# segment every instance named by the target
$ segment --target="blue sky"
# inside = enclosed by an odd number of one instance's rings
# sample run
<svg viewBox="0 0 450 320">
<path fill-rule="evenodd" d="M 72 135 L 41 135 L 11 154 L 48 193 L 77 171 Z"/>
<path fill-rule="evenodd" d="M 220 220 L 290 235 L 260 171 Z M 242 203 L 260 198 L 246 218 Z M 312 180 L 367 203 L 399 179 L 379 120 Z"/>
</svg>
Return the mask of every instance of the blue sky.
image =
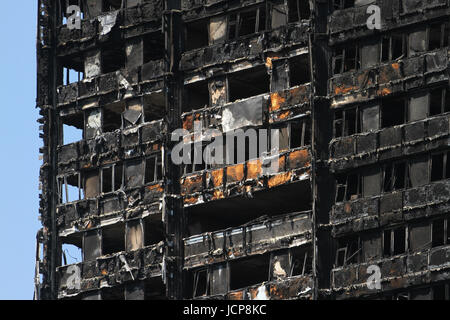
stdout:
<svg viewBox="0 0 450 320">
<path fill-rule="evenodd" d="M 38 186 L 39 168 L 41 164 L 38 151 L 42 144 L 39 135 L 37 119 L 39 114 L 35 107 L 36 85 L 36 60 L 35 51 L 37 0 L 25 1 L 2 1 L 2 9 L 0 13 L 0 34 L 2 42 L 0 52 L 0 68 L 2 75 L 0 79 L 0 92 L 2 97 L 0 101 L 2 120 L 0 127 L 0 173 L 2 178 L 0 184 L 0 273 L 2 277 L 0 284 L 0 299 L 33 299 L 33 287 L 36 231 L 41 227 L 38 218 L 39 195 Z"/>
</svg>

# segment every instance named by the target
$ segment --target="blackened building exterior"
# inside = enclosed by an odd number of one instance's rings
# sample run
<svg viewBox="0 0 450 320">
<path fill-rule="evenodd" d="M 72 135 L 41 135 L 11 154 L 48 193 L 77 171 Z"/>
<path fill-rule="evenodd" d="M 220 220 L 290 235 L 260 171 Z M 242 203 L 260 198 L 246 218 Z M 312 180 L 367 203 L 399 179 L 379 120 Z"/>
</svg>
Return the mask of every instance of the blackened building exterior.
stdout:
<svg viewBox="0 0 450 320">
<path fill-rule="evenodd" d="M 39 0 L 37 49 L 38 67 L 37 104 L 40 110 L 42 149 L 40 215 L 43 226 L 37 237 L 36 280 L 35 299 L 223 299 L 240 300 L 269 299 L 450 299 L 450 184 L 449 121 L 450 101 L 448 56 L 450 0 L 332 0 L 223 1 L 219 0 Z M 277 172 L 266 173 L 262 159 L 247 156 L 236 164 L 175 165 L 171 159 L 171 132 L 182 127 L 188 132 L 182 140 L 194 144 L 194 124 L 200 122 L 205 129 L 216 129 L 223 134 L 236 129 L 278 129 L 280 133 Z M 69 262 L 67 246 L 75 246 L 82 250 L 82 261 Z M 369 27 L 367 22 L 379 8 L 380 29 Z M 80 9 L 80 25 L 73 24 L 73 5 Z M 74 131 L 79 132 L 79 140 L 67 141 Z M 380 279 L 375 286 L 369 280 Z"/>
</svg>

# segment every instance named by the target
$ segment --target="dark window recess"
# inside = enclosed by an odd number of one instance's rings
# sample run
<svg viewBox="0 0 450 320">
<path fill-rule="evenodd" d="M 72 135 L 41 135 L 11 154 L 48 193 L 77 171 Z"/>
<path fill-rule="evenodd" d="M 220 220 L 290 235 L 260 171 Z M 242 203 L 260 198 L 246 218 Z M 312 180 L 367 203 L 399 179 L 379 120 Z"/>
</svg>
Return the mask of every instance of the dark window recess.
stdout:
<svg viewBox="0 0 450 320">
<path fill-rule="evenodd" d="M 398 255 L 406 252 L 406 227 L 401 227 L 396 229 L 390 230 L 385 230 L 383 233 L 383 247 L 384 247 L 383 251 L 385 256 L 389 256 Z"/>
<path fill-rule="evenodd" d="M 120 223 L 110 227 L 103 228 L 102 233 L 102 243 L 103 255 L 113 254 L 125 251 L 125 227 L 123 223 Z"/>
<path fill-rule="evenodd" d="M 199 297 L 206 296 L 208 293 L 208 287 L 209 279 L 208 281 L 209 275 L 207 269 L 203 269 L 195 271 L 194 270 L 193 279 L 193 297 Z"/>
<path fill-rule="evenodd" d="M 342 238 L 338 240 L 338 248 L 336 252 L 335 264 L 337 268 L 343 266 L 350 264 L 359 263 L 361 254 L 361 248 L 359 236 L 356 235 L 354 236 Z"/>
<path fill-rule="evenodd" d="M 401 57 L 406 55 L 405 40 L 404 41 L 405 38 L 403 34 L 393 34 L 391 37 L 391 60 L 395 60 L 401 58 Z"/>
<path fill-rule="evenodd" d="M 190 146 L 189 155 L 190 163 L 185 165 L 184 168 L 184 174 L 188 174 L 201 171 L 206 169 L 208 167 L 207 166 L 203 158 L 203 154 L 205 153 L 205 148 L 208 146 L 205 144 L 203 145 L 199 143 L 191 143 Z M 235 149 L 236 147 L 236 142 L 235 144 Z M 236 156 L 236 151 L 235 154 Z"/>
<path fill-rule="evenodd" d="M 381 46 L 381 62 L 386 62 L 390 60 L 390 48 L 391 40 L 389 37 L 385 37 L 382 39 Z"/>
<path fill-rule="evenodd" d="M 123 103 L 115 103 L 104 107 L 103 116 L 103 132 L 113 132 L 122 128 L 122 115 L 126 108 L 125 104 Z"/>
<path fill-rule="evenodd" d="M 257 32 L 256 26 L 257 18 L 257 12 L 255 11 L 246 11 L 248 12 L 244 12 L 240 13 L 239 27 L 239 31 L 238 36 L 243 36 L 251 34 Z"/>
<path fill-rule="evenodd" d="M 392 231 L 390 230 L 385 230 L 383 233 L 383 253 L 386 257 L 391 255 L 391 241 Z"/>
<path fill-rule="evenodd" d="M 199 81 L 185 86 L 185 95 L 187 103 L 185 108 L 183 108 L 183 112 L 188 112 L 193 110 L 197 110 L 209 106 L 209 94 L 208 83 L 205 81 Z"/>
<path fill-rule="evenodd" d="M 126 58 L 125 49 L 122 44 L 114 44 L 116 45 L 111 45 L 107 47 L 102 48 L 101 53 L 102 56 L 101 60 L 102 64 L 102 70 L 104 74 L 109 73 L 117 71 L 125 67 Z"/>
<path fill-rule="evenodd" d="M 348 201 L 358 199 L 361 195 L 361 176 L 358 174 L 352 174 L 345 176 L 337 176 L 336 193 L 336 202 Z"/>
<path fill-rule="evenodd" d="M 164 35 L 160 32 L 155 32 L 147 35 L 143 37 L 144 45 L 144 63 L 147 63 L 151 61 L 160 60 L 164 58 Z"/>
<path fill-rule="evenodd" d="M 257 256 L 247 259 L 229 262 L 230 274 L 230 290 L 240 289 L 268 281 L 270 265 L 270 255 L 265 254 L 267 255 Z"/>
<path fill-rule="evenodd" d="M 335 112 L 334 127 L 334 135 L 337 139 L 337 137 L 349 136 L 357 133 L 361 133 L 361 113 L 359 108 L 355 107 L 345 110 L 339 110 Z"/>
<path fill-rule="evenodd" d="M 446 112 L 445 103 L 445 99 L 446 91 L 441 88 L 437 88 L 439 89 L 430 90 L 430 107 L 429 105 L 430 116 L 432 116 L 440 114 Z"/>
<path fill-rule="evenodd" d="M 404 227 L 396 229 L 393 231 L 394 241 L 393 254 L 396 255 L 400 254 L 405 253 L 406 249 L 406 242 L 405 244 L 406 236 L 406 231 Z"/>
<path fill-rule="evenodd" d="M 429 42 L 428 44 L 429 50 L 433 50 L 442 48 L 448 46 L 449 30 L 449 24 L 447 23 L 434 23 L 436 24 L 431 24 L 429 27 L 429 37 L 428 35 Z"/>
<path fill-rule="evenodd" d="M 157 120 L 163 119 L 165 112 L 165 98 L 163 92 L 156 92 L 151 94 L 143 96 L 144 108 L 144 112 L 145 122 L 151 122 Z"/>
<path fill-rule="evenodd" d="M 337 74 L 350 71 L 355 70 L 359 68 L 359 58 L 358 54 L 359 50 L 356 44 L 351 45 L 351 44 L 345 47 L 337 48 L 334 55 L 333 64 L 334 64 L 333 71 L 334 74 Z"/>
<path fill-rule="evenodd" d="M 113 192 L 119 190 L 122 186 L 122 175 L 123 169 L 122 165 L 116 164 L 112 166 L 107 168 L 102 169 L 102 193 L 106 193 Z"/>
<path fill-rule="evenodd" d="M 432 247 L 436 247 L 441 246 L 446 244 L 445 234 L 446 228 L 445 223 L 447 222 L 443 219 L 439 219 L 441 220 L 436 220 L 432 222 Z"/>
<path fill-rule="evenodd" d="M 394 34 L 390 36 L 383 37 L 381 41 L 381 62 L 385 62 L 398 59 L 404 56 L 405 52 L 405 48 L 404 41 L 405 36 L 402 34 Z"/>
<path fill-rule="evenodd" d="M 446 154 L 441 153 L 439 154 L 432 155 L 431 168 L 431 182 L 436 181 L 443 180 L 446 174 L 445 170 L 447 166 L 444 166 L 444 163 L 446 163 Z"/>
<path fill-rule="evenodd" d="M 311 82 L 310 81 L 309 54 L 300 55 L 289 59 L 289 66 L 290 86 L 292 87 Z"/>
<path fill-rule="evenodd" d="M 106 12 L 118 10 L 121 8 L 122 4 L 122 0 L 102 0 L 103 2 L 103 11 Z"/>
<path fill-rule="evenodd" d="M 290 142 L 290 149 L 298 148 L 303 146 L 310 145 L 311 141 L 311 133 L 310 131 L 311 129 L 306 121 L 301 121 L 303 122 L 294 122 L 289 124 L 290 132 L 289 136 Z"/>
<path fill-rule="evenodd" d="M 158 156 L 154 156 L 146 160 L 145 175 L 145 182 L 146 184 L 151 183 L 162 180 L 162 158 L 161 154 L 158 154 Z"/>
<path fill-rule="evenodd" d="M 288 17 L 288 21 L 289 23 L 296 22 L 301 20 L 305 20 L 310 19 L 310 12 L 309 1 L 307 0 L 288 0 L 288 11 L 289 13 Z"/>
<path fill-rule="evenodd" d="M 186 24 L 186 38 L 185 47 L 187 51 L 208 46 L 209 42 L 208 31 L 208 22 L 207 18 L 202 20 L 193 22 Z"/>
<path fill-rule="evenodd" d="M 264 31 L 266 28 L 266 11 L 264 7 L 261 7 L 254 10 L 237 13 L 230 14 L 228 17 L 228 40 L 232 40 L 242 36 L 253 34 L 257 32 Z"/>
<path fill-rule="evenodd" d="M 67 18 L 71 16 L 74 12 L 68 14 L 67 12 L 67 8 L 72 5 L 76 5 L 80 8 L 81 14 L 81 19 L 84 19 L 86 10 L 85 9 L 85 5 L 84 1 L 80 0 L 68 0 L 70 1 L 63 0 L 59 0 L 59 5 L 60 11 L 58 24 L 67 24 Z"/>
<path fill-rule="evenodd" d="M 397 190 L 404 189 L 407 185 L 407 169 L 406 162 L 399 162 L 389 164 L 385 166 L 384 171 L 384 184 L 383 192 L 391 192 Z"/>
<path fill-rule="evenodd" d="M 395 98 L 393 99 L 386 99 L 382 101 L 382 106 L 381 110 L 382 118 L 382 128 L 385 128 L 403 124 L 406 123 L 406 105 L 404 99 Z"/>
<path fill-rule="evenodd" d="M 351 8 L 355 6 L 355 0 L 333 0 L 333 6 L 334 10 L 339 10 L 344 9 Z"/>
<path fill-rule="evenodd" d="M 103 288 L 101 291 L 101 300 L 118 301 L 124 301 L 125 299 L 125 290 L 124 286 L 116 286 L 118 287 L 110 288 Z"/>
<path fill-rule="evenodd" d="M 151 220 L 151 218 L 147 218 L 144 222 L 144 243 L 145 247 L 151 246 L 159 243 L 165 239 L 165 235 L 164 226 L 162 222 L 162 221 L 155 220 Z"/>
<path fill-rule="evenodd" d="M 450 286 L 448 284 L 442 283 L 443 284 L 439 284 L 432 287 L 433 296 L 433 300 L 448 300 L 449 300 L 447 295 L 446 297 L 446 286 Z M 448 294 L 450 295 L 450 291 Z M 447 299 L 446 298 L 447 296 Z"/>
<path fill-rule="evenodd" d="M 261 66 L 241 71 L 228 75 L 229 98 L 229 102 L 233 102 L 237 100 L 251 97 L 270 92 L 270 77 L 267 72 L 265 66 Z"/>
</svg>

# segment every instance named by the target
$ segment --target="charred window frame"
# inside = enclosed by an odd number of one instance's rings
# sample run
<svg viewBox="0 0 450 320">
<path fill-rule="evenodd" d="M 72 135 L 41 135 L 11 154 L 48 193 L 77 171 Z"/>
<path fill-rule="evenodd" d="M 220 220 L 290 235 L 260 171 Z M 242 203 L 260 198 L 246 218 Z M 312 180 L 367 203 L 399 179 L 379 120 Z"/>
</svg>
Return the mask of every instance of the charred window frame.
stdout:
<svg viewBox="0 0 450 320">
<path fill-rule="evenodd" d="M 58 185 L 58 194 L 59 204 L 66 204 L 82 200 L 83 196 L 81 180 L 81 176 L 78 172 L 73 174 L 70 174 L 57 177 Z"/>
<path fill-rule="evenodd" d="M 101 193 L 104 194 L 115 192 L 121 189 L 123 185 L 123 165 L 117 163 L 110 166 L 105 167 L 101 169 L 100 180 L 101 178 Z"/>
<path fill-rule="evenodd" d="M 210 164 L 206 164 L 203 158 L 204 153 L 207 146 L 206 141 L 205 143 L 201 142 L 196 142 L 198 143 L 190 143 L 188 157 L 189 155 L 190 163 L 188 164 L 184 164 L 184 175 L 187 175 L 200 172 L 204 170 L 212 168 Z M 195 161 L 196 157 L 196 153 L 200 153 L 201 154 L 197 154 L 197 160 L 198 158 L 201 162 L 200 164 L 196 164 Z"/>
<path fill-rule="evenodd" d="M 431 229 L 432 243 L 432 247 L 437 247 L 441 246 L 448 245 L 450 244 L 450 229 L 449 231 L 450 223 L 450 218 L 446 217 L 448 218 L 444 218 L 433 220 L 432 223 Z"/>
<path fill-rule="evenodd" d="M 450 300 L 450 282 L 446 281 L 448 282 L 443 282 L 436 284 L 431 287 L 432 293 L 432 299 L 435 300 L 439 300 L 446 301 Z"/>
<path fill-rule="evenodd" d="M 334 137 L 337 138 L 341 137 L 350 136 L 354 134 L 361 133 L 361 119 L 362 113 L 359 107 L 353 107 L 343 110 L 337 110 L 334 114 L 334 120 L 333 124 L 334 128 Z"/>
<path fill-rule="evenodd" d="M 400 59 L 406 57 L 407 53 L 406 46 L 406 40 L 407 38 L 405 34 L 399 33 L 393 33 L 393 34 L 385 36 L 381 38 L 381 52 L 380 56 L 381 62 L 385 62 Z"/>
<path fill-rule="evenodd" d="M 356 200 L 362 196 L 362 177 L 360 173 L 353 173 L 351 174 L 337 176 L 336 187 L 335 203 L 346 201 Z"/>
<path fill-rule="evenodd" d="M 383 166 L 383 192 L 391 192 L 404 189 L 408 187 L 408 165 L 406 161 L 395 161 L 397 162 L 388 163 Z"/>
<path fill-rule="evenodd" d="M 338 239 L 338 246 L 336 251 L 335 260 L 335 267 L 342 267 L 353 264 L 361 263 L 362 255 L 362 249 L 361 240 L 358 234 L 351 236 Z"/>
<path fill-rule="evenodd" d="M 405 97 L 395 97 L 393 98 L 386 98 L 381 101 L 381 128 L 386 128 L 404 124 L 407 123 L 407 101 Z"/>
<path fill-rule="evenodd" d="M 288 0 L 288 23 L 298 22 L 298 21 L 311 19 L 310 18 L 311 12 L 310 10 L 309 1 L 307 0 Z"/>
<path fill-rule="evenodd" d="M 349 43 L 346 45 L 335 48 L 332 62 L 333 66 L 333 74 L 335 75 L 350 71 L 354 71 L 360 68 L 359 45 L 355 43 Z"/>
<path fill-rule="evenodd" d="M 194 271 L 193 278 L 193 290 L 192 295 L 195 299 L 197 297 L 208 296 L 210 290 L 209 286 L 210 280 L 210 273 L 208 269 L 209 268 L 204 268 Z"/>
<path fill-rule="evenodd" d="M 443 48 L 448 46 L 449 36 L 449 23 L 447 22 L 437 22 L 439 23 L 434 23 L 429 25 L 428 28 L 428 49 L 429 51 Z"/>
<path fill-rule="evenodd" d="M 150 184 L 159 181 L 161 181 L 163 177 L 162 168 L 163 170 L 162 161 L 162 155 L 163 154 L 159 153 L 158 154 L 150 157 L 146 159 L 145 166 L 145 184 Z"/>
<path fill-rule="evenodd" d="M 430 180 L 431 182 L 438 181 L 450 178 L 450 151 L 446 152 L 442 152 L 436 153 L 431 154 L 430 158 L 431 166 L 431 171 Z"/>
<path fill-rule="evenodd" d="M 265 6 L 259 6 L 259 7 L 246 10 L 229 14 L 227 18 L 228 24 L 228 28 L 227 37 L 228 41 L 234 40 L 244 36 L 250 35 L 256 33 L 263 31 L 267 29 L 267 15 Z"/>
<path fill-rule="evenodd" d="M 408 228 L 404 226 L 394 228 L 383 231 L 383 255 L 386 257 L 390 257 L 406 253 L 408 249 Z"/>
<path fill-rule="evenodd" d="M 450 111 L 450 90 L 447 88 L 436 88 L 430 90 L 429 109 L 429 115 L 432 116 L 445 113 Z"/>
<path fill-rule="evenodd" d="M 280 127 L 277 127 L 280 133 L 279 146 L 279 151 L 296 149 L 307 146 L 311 144 L 311 127 L 309 119 L 305 119 L 301 121 L 292 121 Z M 268 144 L 268 150 L 271 150 L 271 138 L 269 137 L 267 138 Z M 259 136 L 257 136 L 258 140 L 258 147 L 259 145 Z M 245 160 L 250 160 L 249 158 Z"/>
</svg>

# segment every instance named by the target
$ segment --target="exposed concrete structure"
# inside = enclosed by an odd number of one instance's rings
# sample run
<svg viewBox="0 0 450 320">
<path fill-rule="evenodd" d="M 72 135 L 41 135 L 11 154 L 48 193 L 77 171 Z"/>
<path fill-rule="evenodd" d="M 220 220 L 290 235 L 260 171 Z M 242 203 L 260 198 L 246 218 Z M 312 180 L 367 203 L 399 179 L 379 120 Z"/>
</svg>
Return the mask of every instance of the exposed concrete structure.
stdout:
<svg viewBox="0 0 450 320">
<path fill-rule="evenodd" d="M 59 0 L 39 0 L 38 25 L 38 103 L 43 142 L 42 152 L 40 211 L 43 228 L 38 235 L 35 297 L 39 299 L 365 299 L 450 299 L 450 161 L 448 156 L 450 96 L 448 55 L 450 0 L 411 1 L 403 0 L 357 1 L 256 0 L 236 1 L 206 0 Z M 247 128 L 281 130 L 277 173 L 265 174 L 263 159 L 247 157 L 236 164 L 176 165 L 171 161 L 171 132 L 181 127 L 189 132 L 183 140 L 194 143 L 194 122 L 201 121 L 204 129 L 217 129 L 224 135 L 231 130 Z M 68 6 L 77 4 L 82 10 L 81 29 L 70 29 L 66 23 Z M 367 28 L 367 7 L 374 4 L 381 8 L 381 31 Z M 82 248 L 83 262 L 68 265 L 63 246 L 72 245 Z M 371 289 L 368 284 L 370 266 L 379 266 L 381 288 Z M 67 142 L 66 129 L 80 131 L 80 141 Z"/>
</svg>

